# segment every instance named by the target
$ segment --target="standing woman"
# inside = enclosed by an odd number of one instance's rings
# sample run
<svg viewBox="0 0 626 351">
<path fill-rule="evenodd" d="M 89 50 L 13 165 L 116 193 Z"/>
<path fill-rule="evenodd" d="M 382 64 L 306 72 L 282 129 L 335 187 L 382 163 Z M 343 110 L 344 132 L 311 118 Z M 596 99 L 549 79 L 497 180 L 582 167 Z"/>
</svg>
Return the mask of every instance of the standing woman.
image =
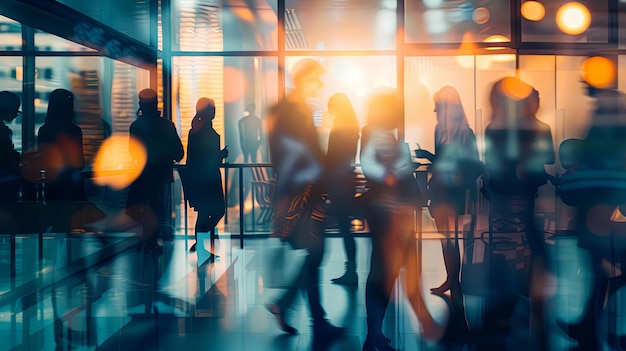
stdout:
<svg viewBox="0 0 626 351">
<path fill-rule="evenodd" d="M 479 172 L 471 172 L 476 169 L 481 170 L 477 148 L 475 135 L 469 125 L 457 89 L 446 85 L 434 95 L 435 110 L 437 118 L 437 125 L 435 129 L 435 155 L 432 155 L 432 176 L 429 182 L 430 210 L 438 228 L 446 237 L 442 242 L 443 255 L 447 276 L 446 281 L 438 287 L 430 289 L 432 293 L 440 295 L 449 290 L 455 293 L 459 290 L 460 256 L 458 242 L 452 237 L 458 224 L 456 222 L 458 214 L 464 213 L 466 196 L 467 191 L 475 191 L 475 182 Z"/>
<path fill-rule="evenodd" d="M 356 249 L 355 240 L 350 231 L 351 227 L 350 215 L 351 201 L 354 196 L 354 173 L 352 165 L 355 159 L 359 137 L 359 125 L 352 105 L 348 97 L 342 93 L 336 93 L 328 100 L 328 111 L 334 117 L 333 126 L 329 136 L 327 156 L 326 155 L 327 186 L 337 220 L 340 232 L 343 238 L 346 255 L 345 272 L 343 276 L 331 280 L 335 284 L 358 284 L 358 277 L 356 271 Z"/>
<path fill-rule="evenodd" d="M 44 196 L 46 203 L 61 201 L 65 203 L 50 207 L 51 217 L 54 223 L 53 227 L 61 226 L 56 229 L 70 231 L 72 210 L 71 201 L 82 201 L 86 199 L 81 171 L 85 164 L 83 149 L 82 129 L 74 123 L 74 94 L 66 89 L 56 89 L 50 93 L 47 114 L 44 123 L 38 132 L 38 146 L 46 173 L 47 182 L 44 189 Z"/>
<path fill-rule="evenodd" d="M 197 218 L 195 228 L 196 243 L 191 246 L 190 252 L 196 252 L 197 237 L 198 233 L 210 232 L 212 245 L 215 234 L 215 227 L 225 213 L 225 204 L 220 167 L 224 158 L 228 157 L 228 148 L 220 149 L 220 135 L 213 129 L 212 122 L 215 116 L 216 109 L 214 100 L 207 98 L 200 98 L 196 105 L 196 114 L 192 121 L 192 128 L 189 132 L 188 139 L 186 175 L 188 182 L 186 198 L 197 213 Z M 211 247 L 211 252 L 215 248 Z"/>
</svg>

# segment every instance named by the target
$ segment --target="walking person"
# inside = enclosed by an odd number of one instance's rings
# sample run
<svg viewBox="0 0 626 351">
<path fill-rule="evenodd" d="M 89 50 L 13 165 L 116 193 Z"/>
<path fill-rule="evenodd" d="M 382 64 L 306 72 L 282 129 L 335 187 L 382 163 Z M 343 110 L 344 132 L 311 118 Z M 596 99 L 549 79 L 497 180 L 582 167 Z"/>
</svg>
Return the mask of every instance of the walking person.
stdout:
<svg viewBox="0 0 626 351">
<path fill-rule="evenodd" d="M 294 66 L 292 76 L 295 87 L 288 95 L 272 108 L 266 120 L 270 155 L 277 175 L 275 194 L 275 211 L 272 223 L 272 235 L 290 243 L 294 249 L 306 249 L 307 253 L 303 266 L 286 292 L 266 308 L 275 316 L 281 329 L 290 334 L 294 334 L 298 331 L 287 323 L 287 313 L 299 289 L 306 293 L 310 313 L 313 320 L 313 328 L 314 340 L 333 338 L 343 335 L 345 331 L 329 323 L 321 303 L 319 284 L 319 267 L 322 261 L 324 250 L 324 224 L 325 208 L 322 196 L 323 155 L 316 128 L 313 123 L 312 112 L 307 104 L 307 100 L 318 96 L 323 86 L 321 76 L 325 71 L 320 63 L 312 59 L 303 59 Z"/>
<path fill-rule="evenodd" d="M 361 166 L 370 188 L 364 197 L 368 199 L 366 217 L 370 227 L 372 246 L 370 269 L 366 285 L 367 336 L 363 346 L 363 351 L 395 350 L 382 330 L 384 317 L 389 303 L 393 287 L 402 266 L 406 268 L 406 295 L 421 325 L 424 338 L 432 340 L 439 340 L 443 334 L 443 330 L 433 318 L 426 306 L 422 294 L 418 266 L 417 246 L 413 224 L 414 214 L 417 208 L 416 204 L 421 203 L 416 181 L 413 175 L 414 168 L 407 144 L 399 142 L 396 136 L 396 131 L 401 121 L 401 101 L 395 91 L 381 91 L 369 98 L 367 109 L 367 125 L 362 129 L 361 158 Z"/>
<path fill-rule="evenodd" d="M 331 280 L 336 284 L 353 285 L 358 284 L 358 276 L 356 272 L 356 246 L 355 239 L 351 231 L 351 221 L 350 217 L 354 195 L 354 173 L 353 164 L 355 160 L 359 138 L 359 124 L 353 107 L 348 97 L 342 93 L 332 95 L 328 102 L 328 111 L 333 118 L 333 125 L 329 138 L 326 159 L 326 182 L 332 205 L 332 211 L 337 217 L 338 226 L 343 240 L 346 257 L 345 272 L 342 276 Z"/>
</svg>

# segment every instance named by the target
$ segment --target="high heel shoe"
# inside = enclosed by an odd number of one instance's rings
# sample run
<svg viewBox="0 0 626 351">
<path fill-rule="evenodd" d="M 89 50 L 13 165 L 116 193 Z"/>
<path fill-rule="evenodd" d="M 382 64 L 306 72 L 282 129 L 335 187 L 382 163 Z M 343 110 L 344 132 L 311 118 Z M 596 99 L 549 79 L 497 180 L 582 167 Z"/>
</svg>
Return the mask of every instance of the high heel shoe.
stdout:
<svg viewBox="0 0 626 351">
<path fill-rule="evenodd" d="M 291 335 L 297 334 L 299 332 L 295 328 L 287 324 L 285 320 L 285 309 L 276 304 L 271 304 L 265 307 L 275 318 L 281 330 L 282 330 Z"/>
</svg>

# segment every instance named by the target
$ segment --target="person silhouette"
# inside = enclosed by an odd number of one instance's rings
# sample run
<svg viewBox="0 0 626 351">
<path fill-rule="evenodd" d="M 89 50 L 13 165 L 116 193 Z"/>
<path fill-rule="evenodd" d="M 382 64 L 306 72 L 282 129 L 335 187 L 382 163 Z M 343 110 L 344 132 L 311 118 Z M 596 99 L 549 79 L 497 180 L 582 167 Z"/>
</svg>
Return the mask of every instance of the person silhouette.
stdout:
<svg viewBox="0 0 626 351">
<path fill-rule="evenodd" d="M 336 216 L 339 229 L 343 240 L 346 257 L 345 272 L 342 276 L 332 279 L 332 283 L 353 285 L 358 283 L 358 276 L 356 272 L 356 243 L 351 231 L 351 221 L 350 217 L 354 195 L 354 173 L 353 164 L 355 159 L 359 138 L 359 124 L 351 102 L 344 93 L 335 93 L 328 101 L 328 111 L 333 118 L 333 125 L 329 137 L 325 166 L 327 180 L 323 183 L 327 184 L 333 211 Z"/>
<path fill-rule="evenodd" d="M 17 94 L 7 91 L 1 91 L 0 96 L 0 129 L 0 223 L 2 225 L 1 232 L 14 232 L 17 225 L 17 221 L 15 209 L 19 196 L 21 178 L 19 166 L 20 160 L 20 154 L 15 148 L 12 138 L 12 130 L 5 124 L 12 121 L 21 114 L 19 108 L 21 103 Z"/>
<path fill-rule="evenodd" d="M 212 245 L 215 238 L 215 227 L 225 213 L 225 202 L 220 167 L 224 158 L 228 157 L 228 148 L 220 149 L 220 136 L 211 125 L 215 116 L 216 110 L 214 99 L 202 98 L 197 101 L 196 108 L 197 112 L 192 121 L 192 127 L 189 132 L 188 139 L 186 168 L 185 172 L 186 190 L 186 197 L 190 205 L 197 213 L 197 218 L 194 233 L 196 241 L 190 248 L 191 252 L 196 252 L 198 233 L 210 232 Z M 211 247 L 212 255 L 215 248 Z"/>
<path fill-rule="evenodd" d="M 243 163 L 251 162 L 253 163 L 257 162 L 257 153 L 259 148 L 262 143 L 263 139 L 262 123 L 259 117 L 255 115 L 255 103 L 249 103 L 246 107 L 245 116 L 238 121 L 238 126 L 240 142 L 240 146 L 243 154 Z"/>
<path fill-rule="evenodd" d="M 472 192 L 475 188 L 476 179 L 482 169 L 479 159 L 475 135 L 468 123 L 458 92 L 453 87 L 445 86 L 434 95 L 435 110 L 438 122 L 435 131 L 435 154 L 428 158 L 432 161 L 431 171 L 432 176 L 429 181 L 429 207 L 438 228 L 447 238 L 442 241 L 443 257 L 447 275 L 446 280 L 438 287 L 430 289 L 435 294 L 440 295 L 449 290 L 453 291 L 456 295 L 460 295 L 459 275 L 460 271 L 460 253 L 457 241 L 451 236 L 457 225 L 457 215 L 464 213 L 466 196 L 466 191 Z"/>
<path fill-rule="evenodd" d="M 593 351 L 603 349 L 599 328 L 605 324 L 599 321 L 608 300 L 626 281 L 622 274 L 611 278 L 612 256 L 623 257 L 624 251 L 612 242 L 616 235 L 621 235 L 624 230 L 619 223 L 614 223 L 613 218 L 617 210 L 622 213 L 626 213 L 624 204 L 626 196 L 623 179 L 626 174 L 626 141 L 624 137 L 626 130 L 626 95 L 610 86 L 600 87 L 586 83 L 587 94 L 596 99 L 590 126 L 584 139 L 569 139 L 562 142 L 559 151 L 561 162 L 567 171 L 559 180 L 559 192 L 562 200 L 577 209 L 575 229 L 578 237 L 578 246 L 588 251 L 586 264 L 590 267 L 591 278 L 590 291 L 584 304 L 583 312 L 579 320 L 569 323 L 559 319 L 557 323 L 577 344 L 576 349 Z M 608 346 L 617 350 L 624 337 L 617 341 L 613 331 L 609 329 Z"/>
<path fill-rule="evenodd" d="M 490 278 L 496 285 L 507 281 L 511 283 L 497 288 L 504 289 L 508 292 L 527 294 L 531 297 L 531 342 L 535 345 L 534 349 L 545 349 L 547 345 L 543 313 L 544 295 L 542 290 L 549 273 L 549 263 L 542 228 L 537 228 L 534 222 L 535 201 L 539 187 L 547 183 L 549 177 L 544 166 L 555 163 L 555 154 L 550 127 L 536 118 L 540 103 L 538 90 L 515 77 L 506 77 L 497 81 L 493 86 L 490 93 L 490 102 L 492 110 L 492 118 L 485 130 L 485 165 L 488 175 L 484 189 L 490 202 L 490 227 L 493 232 L 522 232 L 530 249 L 531 259 L 529 268 L 530 278 L 525 274 L 517 275 L 501 265 L 493 269 L 500 269 L 499 276 Z M 496 306 L 501 317 L 515 309 L 515 304 L 506 302 Z M 511 328 L 511 325 L 494 325 L 484 329 L 497 328 Z M 491 303 L 499 303 L 496 298 Z M 497 320 L 495 315 L 490 321 Z"/>
<path fill-rule="evenodd" d="M 72 201 L 87 201 L 81 171 L 85 164 L 83 149 L 83 138 L 81 128 L 74 123 L 75 114 L 74 109 L 74 94 L 66 89 L 55 89 L 50 95 L 45 122 L 39 129 L 37 138 L 39 152 L 44 163 L 45 177 L 44 196 L 46 203 L 50 205 L 56 202 L 62 202 L 48 207 L 54 229 L 66 231 L 71 230 Z"/>
<path fill-rule="evenodd" d="M 364 196 L 367 200 L 366 218 L 369 224 L 372 243 L 370 270 L 366 284 L 367 336 L 363 345 L 363 351 L 386 350 L 394 350 L 390 345 L 382 330 L 384 316 L 390 300 L 392 289 L 402 266 L 406 268 L 406 295 L 423 328 L 423 335 L 426 339 L 439 340 L 444 331 L 433 318 L 426 306 L 422 295 L 418 268 L 418 256 L 413 225 L 414 214 L 421 200 L 416 181 L 413 175 L 414 167 L 407 144 L 398 142 L 395 133 L 401 121 L 402 108 L 400 99 L 395 91 L 384 91 L 374 93 L 367 102 L 366 123 L 361 132 L 361 166 L 369 188 Z"/>
<path fill-rule="evenodd" d="M 322 338 L 331 339 L 343 335 L 345 330 L 332 325 L 326 318 L 326 313 L 321 303 L 319 287 L 319 267 L 322 261 L 324 250 L 324 226 L 325 204 L 322 195 L 323 155 L 316 128 L 313 123 L 313 114 L 307 103 L 307 99 L 319 96 L 323 84 L 320 78 L 325 71 L 324 67 L 318 62 L 312 59 L 302 59 L 295 64 L 292 73 L 294 88 L 288 95 L 272 107 L 266 119 L 266 130 L 268 134 L 269 152 L 276 171 L 276 185 L 274 197 L 274 213 L 271 226 L 271 235 L 287 242 L 295 249 L 306 249 L 307 253 L 304 263 L 287 290 L 274 302 L 268 305 L 267 309 L 273 314 L 282 330 L 293 335 L 298 331 L 287 323 L 286 314 L 299 290 L 306 292 L 310 314 L 313 320 L 313 329 L 314 339 Z"/>
<path fill-rule="evenodd" d="M 165 208 L 165 199 L 167 188 L 167 184 L 173 181 L 172 163 L 180 161 L 184 155 L 183 145 L 172 122 L 161 117 L 160 112 L 157 107 L 158 103 L 156 90 L 145 89 L 139 92 L 139 108 L 137 112 L 137 118 L 130 126 L 129 131 L 130 137 L 144 145 L 146 156 L 146 164 L 138 178 L 130 186 L 126 207 L 126 212 L 142 226 L 144 239 L 146 240 L 146 248 L 159 252 L 163 249 L 157 241 L 157 237 L 159 226 L 165 219 L 168 212 Z M 135 159 L 142 159 L 135 148 L 130 148 L 131 157 Z"/>
</svg>

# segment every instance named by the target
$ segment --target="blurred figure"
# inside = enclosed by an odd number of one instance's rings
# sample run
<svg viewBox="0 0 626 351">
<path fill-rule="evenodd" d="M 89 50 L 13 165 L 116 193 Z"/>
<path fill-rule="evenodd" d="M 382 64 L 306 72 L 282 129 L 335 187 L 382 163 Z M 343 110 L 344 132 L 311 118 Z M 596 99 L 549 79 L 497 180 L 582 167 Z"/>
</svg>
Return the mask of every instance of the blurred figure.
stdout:
<svg viewBox="0 0 626 351">
<path fill-rule="evenodd" d="M 46 202 L 49 206 L 54 202 L 64 201 L 64 203 L 47 207 L 53 223 L 53 228 L 64 231 L 70 231 L 73 206 L 71 202 L 86 201 L 86 196 L 81 171 L 85 164 L 83 149 L 82 129 L 74 123 L 75 114 L 74 109 L 74 94 L 66 89 L 55 89 L 50 95 L 45 123 L 40 128 L 38 132 L 38 148 L 44 163 L 42 178 L 45 183 L 44 196 Z"/>
<path fill-rule="evenodd" d="M 352 201 L 354 197 L 354 176 L 353 164 L 355 159 L 359 137 L 359 124 L 352 105 L 348 97 L 342 93 L 332 95 L 328 102 L 328 111 L 334 118 L 333 125 L 329 138 L 326 159 L 326 182 L 332 205 L 333 212 L 337 217 L 338 226 L 343 239 L 346 256 L 345 273 L 340 277 L 332 279 L 332 283 L 353 285 L 358 283 L 358 277 L 356 271 L 356 247 L 355 240 L 351 232 L 351 223 Z"/>
<path fill-rule="evenodd" d="M 126 212 L 142 226 L 144 239 L 146 239 L 146 247 L 158 251 L 163 249 L 157 242 L 157 235 L 159 226 L 169 214 L 166 205 L 165 197 L 168 192 L 168 186 L 173 180 L 172 166 L 174 162 L 180 161 L 184 155 L 183 145 L 172 122 L 161 117 L 160 112 L 157 108 L 157 92 L 150 89 L 144 89 L 139 94 L 139 108 L 137 112 L 138 117 L 130 126 L 129 130 L 130 136 L 144 145 L 147 154 L 145 166 L 140 176 L 131 184 L 127 200 Z M 139 159 L 136 149 L 131 148 L 131 157 Z"/>
<path fill-rule="evenodd" d="M 487 196 L 490 201 L 490 228 L 495 232 L 510 233 L 522 230 L 531 250 L 530 278 L 528 282 L 513 283 L 519 287 L 530 283 L 529 291 L 521 291 L 530 294 L 532 313 L 531 325 L 533 336 L 530 342 L 537 343 L 533 349 L 546 349 L 542 289 L 546 278 L 548 262 L 542 229 L 535 227 L 533 217 L 538 188 L 546 183 L 549 177 L 544 166 L 554 163 L 555 159 L 552 137 L 549 126 L 535 118 L 539 107 L 539 93 L 531 86 L 514 77 L 505 77 L 496 82 L 492 88 L 490 96 L 490 102 L 492 109 L 492 118 L 485 131 L 485 160 L 488 177 L 485 183 Z M 512 312 L 515 303 L 501 303 L 497 308 L 500 317 Z M 498 277 L 490 277 L 496 284 L 505 282 Z M 517 277 L 513 272 L 509 272 L 508 277 Z M 508 286 L 502 288 L 509 289 L 516 287 Z M 503 326 L 493 324 L 497 329 Z"/>
<path fill-rule="evenodd" d="M 571 139 L 563 141 L 559 150 L 562 165 L 567 171 L 560 179 L 560 196 L 566 204 L 577 207 L 576 229 L 579 247 L 589 251 L 588 260 L 592 277 L 591 290 L 586 301 L 582 315 L 578 321 L 570 324 L 558 319 L 557 324 L 578 344 L 576 350 L 603 350 L 599 327 L 604 324 L 599 321 L 608 300 L 626 281 L 622 275 L 611 277 L 611 271 L 616 269 L 613 265 L 612 255 L 623 258 L 624 251 L 623 246 L 614 236 L 626 233 L 622 223 L 612 221 L 617 209 L 625 214 L 624 207 L 626 195 L 622 178 L 626 171 L 626 102 L 624 94 L 610 87 L 595 87 L 589 84 L 587 90 L 589 96 L 596 98 L 595 107 L 590 126 L 586 138 L 582 140 Z M 623 345 L 624 337 L 619 340 L 615 340 L 614 330 L 609 330 L 608 344 L 611 348 L 618 349 Z"/>
<path fill-rule="evenodd" d="M 458 229 L 457 215 L 465 213 L 466 199 L 466 193 L 475 190 L 476 179 L 481 171 L 475 135 L 468 123 L 458 92 L 453 87 L 445 86 L 434 95 L 435 110 L 438 122 L 435 131 L 435 154 L 427 158 L 432 162 L 432 175 L 429 182 L 430 211 L 440 232 L 448 237 L 442 241 L 443 257 L 447 275 L 446 280 L 438 287 L 430 289 L 432 293 L 440 295 L 450 290 L 456 295 L 460 295 L 459 275 L 460 271 L 460 253 L 457 239 L 451 236 Z"/>
<path fill-rule="evenodd" d="M 326 320 L 326 313 L 320 302 L 319 279 L 319 268 L 324 254 L 324 227 L 325 205 L 322 195 L 323 156 L 316 128 L 313 123 L 313 113 L 307 105 L 307 99 L 318 96 L 324 84 L 320 79 L 325 70 L 319 62 L 311 59 L 304 59 L 296 63 L 292 72 L 292 76 L 295 87 L 285 98 L 272 108 L 266 120 L 270 155 L 277 175 L 277 180 L 275 193 L 274 216 L 272 222 L 272 236 L 288 241 L 294 249 L 306 249 L 308 254 L 300 271 L 293 282 L 284 294 L 267 308 L 275 317 L 281 329 L 290 334 L 296 334 L 297 330 L 287 323 L 286 313 L 299 289 L 306 292 L 310 312 L 313 319 L 313 328 L 314 338 L 331 338 L 341 336 L 345 330 L 334 326 Z"/>
<path fill-rule="evenodd" d="M 12 138 L 12 131 L 6 124 L 12 121 L 22 113 L 19 109 L 21 103 L 17 94 L 3 90 L 0 94 L 0 127 L 0 220 L 1 232 L 15 232 L 17 224 L 15 208 L 19 197 L 20 179 L 21 179 L 19 167 L 20 159 L 20 154 L 15 149 Z"/>
<path fill-rule="evenodd" d="M 255 103 L 249 103 L 246 107 L 245 116 L 238 121 L 238 127 L 240 140 L 240 144 L 243 155 L 243 162 L 245 163 L 249 162 L 253 163 L 257 163 L 257 153 L 262 141 L 263 135 L 261 119 L 255 115 Z"/>
<path fill-rule="evenodd" d="M 366 286 L 366 305 L 368 334 L 363 346 L 363 351 L 386 350 L 393 350 L 382 331 L 384 317 L 393 287 L 402 266 L 406 268 L 406 294 L 421 324 L 424 338 L 438 340 L 442 336 L 443 330 L 433 319 L 424 302 L 421 291 L 414 223 L 414 213 L 421 198 L 413 174 L 414 168 L 407 144 L 398 142 L 395 134 L 401 119 L 401 101 L 394 91 L 385 91 L 374 95 L 368 101 L 366 123 L 362 130 L 361 161 L 363 172 L 368 182 L 369 190 L 364 196 L 367 200 L 366 218 L 369 223 L 372 243 L 371 264 Z"/>
<path fill-rule="evenodd" d="M 195 106 L 197 112 L 192 121 L 192 128 L 189 132 L 187 152 L 186 176 L 186 197 L 190 205 L 198 213 L 194 232 L 196 241 L 190 248 L 190 252 L 195 252 L 198 241 L 198 233 L 205 233 L 210 232 L 212 246 L 215 238 L 215 228 L 225 213 L 225 202 L 220 167 L 224 158 L 228 157 L 228 148 L 220 149 L 220 136 L 211 125 L 215 116 L 216 110 L 214 99 L 200 98 Z M 211 252 L 214 253 L 214 247 L 211 247 Z"/>
</svg>

